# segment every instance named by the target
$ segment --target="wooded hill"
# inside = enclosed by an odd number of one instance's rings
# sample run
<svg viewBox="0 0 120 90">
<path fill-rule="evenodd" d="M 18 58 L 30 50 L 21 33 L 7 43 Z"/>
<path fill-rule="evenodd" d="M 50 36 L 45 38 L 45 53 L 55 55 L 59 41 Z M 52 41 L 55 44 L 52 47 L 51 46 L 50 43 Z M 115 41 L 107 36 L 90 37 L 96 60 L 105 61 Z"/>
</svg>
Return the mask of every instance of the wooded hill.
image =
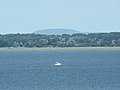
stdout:
<svg viewBox="0 0 120 90">
<path fill-rule="evenodd" d="M 114 46 L 120 46 L 120 32 L 112 32 L 108 33 L 95 33 L 83 34 L 81 33 L 69 35 L 68 34 L 56 35 L 48 35 L 32 34 L 12 34 L 0 35 L 0 47 L 97 47 Z"/>
</svg>

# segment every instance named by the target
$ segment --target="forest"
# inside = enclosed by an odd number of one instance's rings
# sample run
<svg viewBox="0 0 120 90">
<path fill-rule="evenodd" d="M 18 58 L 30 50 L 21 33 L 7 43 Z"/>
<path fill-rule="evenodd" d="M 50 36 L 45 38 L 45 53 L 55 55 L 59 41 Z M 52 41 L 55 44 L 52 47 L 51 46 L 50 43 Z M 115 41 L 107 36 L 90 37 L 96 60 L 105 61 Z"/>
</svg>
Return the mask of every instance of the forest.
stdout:
<svg viewBox="0 0 120 90">
<path fill-rule="evenodd" d="M 87 34 L 79 33 L 70 35 L 66 34 L 58 35 L 49 35 L 33 34 L 18 34 L 20 33 L 14 34 L 0 34 L 0 47 L 99 47 L 114 46 L 114 47 L 116 46 L 120 46 L 120 32 L 112 32 L 108 33 L 91 33 Z"/>
</svg>

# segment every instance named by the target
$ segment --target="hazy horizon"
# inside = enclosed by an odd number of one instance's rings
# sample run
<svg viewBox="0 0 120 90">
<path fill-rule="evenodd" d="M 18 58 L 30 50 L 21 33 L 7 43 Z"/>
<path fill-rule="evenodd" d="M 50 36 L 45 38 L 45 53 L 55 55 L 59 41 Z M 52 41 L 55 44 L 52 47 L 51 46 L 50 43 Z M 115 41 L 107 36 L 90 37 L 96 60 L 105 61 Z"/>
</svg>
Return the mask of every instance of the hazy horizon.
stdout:
<svg viewBox="0 0 120 90">
<path fill-rule="evenodd" d="M 34 31 L 48 29 L 60 28 L 78 30 L 76 31 L 85 32 L 120 32 L 120 0 L 69 0 L 29 0 L 16 0 L 3 0 L 1 1 L 0 2 L 0 12 L 1 10 L 0 19 L 0 34 L 19 33 L 33 33 Z"/>
</svg>

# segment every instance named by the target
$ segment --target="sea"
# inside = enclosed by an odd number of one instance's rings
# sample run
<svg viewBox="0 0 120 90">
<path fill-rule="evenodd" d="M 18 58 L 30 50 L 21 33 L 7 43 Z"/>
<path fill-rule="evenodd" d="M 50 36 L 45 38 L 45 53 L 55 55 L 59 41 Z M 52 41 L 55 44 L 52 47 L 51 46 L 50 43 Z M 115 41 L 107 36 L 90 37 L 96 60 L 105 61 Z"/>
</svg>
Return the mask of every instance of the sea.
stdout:
<svg viewBox="0 0 120 90">
<path fill-rule="evenodd" d="M 3 51 L 1 49 L 0 54 L 0 90 L 120 90 L 120 50 L 32 50 L 9 50 Z M 54 63 L 59 62 L 63 65 L 57 67 Z"/>
</svg>

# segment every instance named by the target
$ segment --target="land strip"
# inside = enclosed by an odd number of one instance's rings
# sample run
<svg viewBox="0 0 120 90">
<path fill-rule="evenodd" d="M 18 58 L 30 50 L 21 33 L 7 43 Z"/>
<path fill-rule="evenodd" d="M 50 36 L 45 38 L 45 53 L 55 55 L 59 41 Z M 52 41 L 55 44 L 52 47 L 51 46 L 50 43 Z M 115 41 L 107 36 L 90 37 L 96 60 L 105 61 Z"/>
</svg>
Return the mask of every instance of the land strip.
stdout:
<svg viewBox="0 0 120 90">
<path fill-rule="evenodd" d="M 49 47 L 35 48 L 37 47 L 33 48 L 21 47 L 14 48 L 16 47 L 3 47 L 5 48 L 0 48 L 0 52 L 2 50 L 120 50 L 120 47 Z"/>
</svg>

